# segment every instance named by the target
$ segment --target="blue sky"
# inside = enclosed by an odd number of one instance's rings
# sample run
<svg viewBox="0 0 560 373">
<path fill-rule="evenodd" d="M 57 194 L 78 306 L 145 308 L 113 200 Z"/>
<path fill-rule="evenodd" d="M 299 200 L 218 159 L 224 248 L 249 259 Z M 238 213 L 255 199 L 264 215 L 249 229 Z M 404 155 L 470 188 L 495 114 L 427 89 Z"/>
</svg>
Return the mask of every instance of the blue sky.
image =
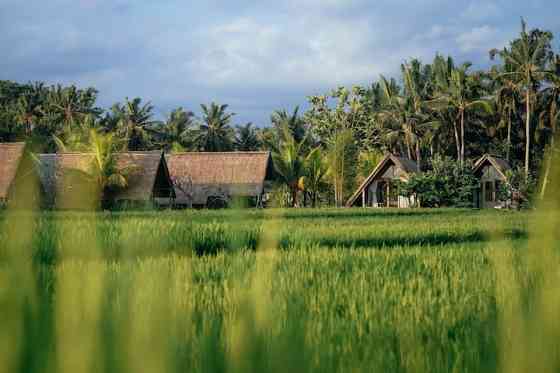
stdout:
<svg viewBox="0 0 560 373">
<path fill-rule="evenodd" d="M 554 0 L 303 0 L 265 1 L 173 0 L 0 0 L 0 78 L 24 82 L 37 80 L 96 87 L 100 92 L 100 104 L 105 107 L 126 97 L 139 97 L 151 101 L 161 118 L 177 105 L 198 112 L 199 104 L 214 101 L 228 104 L 236 114 L 235 123 L 251 121 L 258 125 L 268 125 L 271 110 L 306 104 L 306 96 L 323 93 L 339 85 L 368 84 L 382 75 L 396 75 L 401 62 L 414 56 L 429 62 L 436 52 L 453 55 L 459 61 L 470 60 L 478 66 L 488 65 L 488 49 L 503 46 L 518 33 L 521 15 L 525 17 L 529 25 L 553 31 L 558 38 L 554 43 L 558 48 L 560 37 L 560 1 Z"/>
</svg>

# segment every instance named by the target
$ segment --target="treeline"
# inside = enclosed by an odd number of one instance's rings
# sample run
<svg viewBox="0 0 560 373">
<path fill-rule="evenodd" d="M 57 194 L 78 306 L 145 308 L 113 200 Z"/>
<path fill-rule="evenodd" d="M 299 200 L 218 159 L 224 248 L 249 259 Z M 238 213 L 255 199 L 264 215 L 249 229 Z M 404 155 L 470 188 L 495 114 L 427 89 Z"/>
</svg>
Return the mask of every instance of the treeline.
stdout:
<svg viewBox="0 0 560 373">
<path fill-rule="evenodd" d="M 492 68 L 475 71 L 470 63 L 458 63 L 451 57 L 438 55 L 428 64 L 416 59 L 402 63 L 400 79 L 382 77 L 368 86 L 340 87 L 324 95 L 308 97 L 309 109 L 305 112 L 280 110 L 272 113 L 269 126 L 235 125 L 235 117 L 226 104 L 201 105 L 201 117 L 183 108 L 176 109 L 164 120 L 155 120 L 152 106 L 138 98 L 114 104 L 108 111 L 97 107 L 97 90 L 57 86 L 48 87 L 41 83 L 23 84 L 0 81 L 0 141 L 28 141 L 36 151 L 55 152 L 62 142 L 67 148 L 88 141 L 91 130 L 112 134 L 123 142 L 119 145 L 130 150 L 164 149 L 168 151 L 231 151 L 272 150 L 276 171 L 283 182 L 283 190 L 276 195 L 277 203 L 283 205 L 330 203 L 342 204 L 358 183 L 374 166 L 385 151 L 415 160 L 423 171 L 433 170 L 433 159 L 453 169 L 467 170 L 472 160 L 487 152 L 508 160 L 515 170 L 510 178 L 517 188 L 529 194 L 536 185 L 537 176 L 543 167 L 548 167 L 547 149 L 554 149 L 554 139 L 560 118 L 560 57 L 552 47 L 553 33 L 537 29 L 528 30 L 523 21 L 520 34 L 503 49 L 489 51 Z"/>
</svg>

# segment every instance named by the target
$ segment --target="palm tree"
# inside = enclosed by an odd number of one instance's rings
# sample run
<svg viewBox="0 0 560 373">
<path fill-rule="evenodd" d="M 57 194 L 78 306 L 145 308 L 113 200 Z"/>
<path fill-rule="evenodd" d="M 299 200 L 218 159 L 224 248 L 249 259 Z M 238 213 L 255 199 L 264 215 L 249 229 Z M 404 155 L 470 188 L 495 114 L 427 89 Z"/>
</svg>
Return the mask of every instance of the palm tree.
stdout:
<svg viewBox="0 0 560 373">
<path fill-rule="evenodd" d="M 191 146 L 194 121 L 193 122 L 194 113 L 190 111 L 186 111 L 181 107 L 172 111 L 167 120 L 158 131 L 159 142 L 162 147 L 168 151 L 171 150 L 175 152 L 182 151 Z"/>
<path fill-rule="evenodd" d="M 233 148 L 233 143 L 234 131 L 230 125 L 232 117 L 236 114 L 227 112 L 228 105 L 219 105 L 213 102 L 209 106 L 202 104 L 201 106 L 203 113 L 202 123 L 200 124 L 196 138 L 196 141 L 200 150 L 211 152 L 228 151 Z"/>
<path fill-rule="evenodd" d="M 327 158 L 329 169 L 329 174 L 331 178 L 335 196 L 335 203 L 337 207 L 342 206 L 347 192 L 354 189 L 354 184 L 357 171 L 356 165 L 358 156 L 354 135 L 351 129 L 345 129 L 336 133 L 331 140 L 329 145 Z"/>
<path fill-rule="evenodd" d="M 96 186 L 101 199 L 102 206 L 106 206 L 110 202 L 113 195 L 116 191 L 126 188 L 128 185 L 128 176 L 134 170 L 131 168 L 121 168 L 117 167 L 116 151 L 118 147 L 118 142 L 111 133 L 107 134 L 102 134 L 92 129 L 89 137 L 88 152 L 92 154 L 93 158 L 90 170 L 90 176 Z"/>
<path fill-rule="evenodd" d="M 17 101 L 16 107 L 15 120 L 24 127 L 26 135 L 30 136 L 38 119 L 39 109 L 38 103 L 34 99 L 34 98 L 28 95 L 20 97 Z"/>
<path fill-rule="evenodd" d="M 551 73 L 548 75 L 547 86 L 542 93 L 543 109 L 539 117 L 539 127 L 544 130 L 550 133 L 550 139 L 547 157 L 541 190 L 540 197 L 544 198 L 545 193 L 555 152 L 555 139 L 560 121 L 560 56 L 556 55 L 552 65 Z"/>
<path fill-rule="evenodd" d="M 298 207 L 298 193 L 301 188 L 301 180 L 305 173 L 305 161 L 303 157 L 303 145 L 304 141 L 297 142 L 288 127 L 284 127 L 283 141 L 277 145 L 272 153 L 273 164 L 279 176 L 286 185 L 290 191 L 292 207 Z"/>
<path fill-rule="evenodd" d="M 271 122 L 273 126 L 276 130 L 279 138 L 284 134 L 284 128 L 288 128 L 290 132 L 294 138 L 296 142 L 302 142 L 307 135 L 307 129 L 305 125 L 305 122 L 302 117 L 299 116 L 299 106 L 298 105 L 290 115 L 285 109 L 274 111 L 271 116 Z"/>
<path fill-rule="evenodd" d="M 258 134 L 252 123 L 248 123 L 243 126 L 237 126 L 237 131 L 235 139 L 235 149 L 241 151 L 254 151 L 258 150 L 261 146 L 261 142 L 259 139 Z"/>
<path fill-rule="evenodd" d="M 113 116 L 116 121 L 116 126 L 115 131 L 118 136 L 126 141 L 124 143 L 129 150 L 144 150 L 150 147 L 151 139 L 151 135 L 156 133 L 154 126 L 158 123 L 152 119 L 153 115 L 153 107 L 149 102 L 142 105 L 142 98 L 134 98 L 131 102 L 127 97 L 124 105 L 116 103 L 112 108 Z"/>
<path fill-rule="evenodd" d="M 122 146 L 113 133 L 102 133 L 93 128 L 89 130 L 86 142 L 67 144 L 58 138 L 54 138 L 61 152 L 72 151 L 78 151 L 92 155 L 91 163 L 87 172 L 77 171 L 71 171 L 70 176 L 75 178 L 73 183 L 80 180 L 84 182 L 83 185 L 88 186 L 92 186 L 93 190 L 83 190 L 88 194 L 83 196 L 83 199 L 97 206 L 105 207 L 109 205 L 112 199 L 114 193 L 127 187 L 129 174 L 134 171 L 133 167 L 121 168 L 117 166 L 117 150 Z"/>
<path fill-rule="evenodd" d="M 452 71 L 450 77 L 449 84 L 445 90 L 437 93 L 437 97 L 431 102 L 434 106 L 444 110 L 453 110 L 457 113 L 456 118 L 459 123 L 460 133 L 460 138 L 456 140 L 460 143 L 460 151 L 458 158 L 461 165 L 464 165 L 465 153 L 465 116 L 469 111 L 479 108 L 488 113 L 492 112 L 492 108 L 488 100 L 480 98 L 481 87 L 477 76 L 468 75 L 469 64 L 464 64 L 463 66 Z"/>
<path fill-rule="evenodd" d="M 408 63 L 404 63 L 401 68 L 404 80 L 404 90 L 406 101 L 405 110 L 409 112 L 409 122 L 405 128 L 414 143 L 415 147 L 417 166 L 417 171 L 421 171 L 421 151 L 420 147 L 422 142 L 433 142 L 426 136 L 430 129 L 439 127 L 439 122 L 432 119 L 427 106 L 428 97 L 431 90 L 431 70 L 430 66 L 423 67 L 419 60 L 415 59 Z"/>
<path fill-rule="evenodd" d="M 539 85 L 545 75 L 545 67 L 551 56 L 551 46 L 552 34 L 549 32 L 543 32 L 539 30 L 533 30 L 527 33 L 525 21 L 522 18 L 521 25 L 522 27 L 520 37 L 510 43 L 509 47 L 499 51 L 495 49 L 490 52 L 491 59 L 499 56 L 504 62 L 504 70 L 499 76 L 510 78 L 516 85 L 519 90 L 524 92 L 526 108 L 525 127 L 525 136 L 526 140 L 525 149 L 525 177 L 528 181 L 529 174 L 531 126 L 531 122 L 532 108 L 531 103 L 537 91 Z"/>
<path fill-rule="evenodd" d="M 320 189 L 324 184 L 329 171 L 328 166 L 325 162 L 323 153 L 321 147 L 317 147 L 312 150 L 309 153 L 305 158 L 305 174 L 302 179 L 303 189 L 310 194 L 312 207 L 316 207 Z"/>
<path fill-rule="evenodd" d="M 60 123 L 63 123 L 63 131 L 69 132 L 74 124 L 89 114 L 97 115 L 101 111 L 94 107 L 97 95 L 97 91 L 92 88 L 81 90 L 74 86 L 64 87 L 57 85 L 50 90 L 47 96 L 45 109 L 48 113 L 56 115 Z"/>
<path fill-rule="evenodd" d="M 55 144 L 60 152 L 67 152 L 71 151 L 82 152 L 88 151 L 90 147 L 92 130 L 95 130 L 99 126 L 92 115 L 88 115 L 68 132 L 67 132 L 63 140 L 60 136 L 52 135 Z"/>
<path fill-rule="evenodd" d="M 383 138 L 390 143 L 395 144 L 402 139 L 406 148 L 406 152 L 409 159 L 417 159 L 417 167 L 420 167 L 421 159 L 420 145 L 422 128 L 427 121 L 427 116 L 421 113 L 420 109 L 416 108 L 412 97 L 405 97 L 400 95 L 398 91 L 398 87 L 382 76 L 381 83 L 385 97 L 385 104 L 382 109 L 377 115 L 379 122 L 382 126 Z M 412 154 L 414 148 L 415 154 L 414 158 Z"/>
<path fill-rule="evenodd" d="M 507 127 L 506 158 L 509 162 L 511 157 L 512 139 L 512 121 L 517 112 L 517 107 L 520 100 L 518 88 L 514 81 L 506 77 L 497 80 L 498 85 L 495 94 L 496 105 L 500 113 L 500 121 L 499 126 L 503 128 L 504 126 Z"/>
</svg>

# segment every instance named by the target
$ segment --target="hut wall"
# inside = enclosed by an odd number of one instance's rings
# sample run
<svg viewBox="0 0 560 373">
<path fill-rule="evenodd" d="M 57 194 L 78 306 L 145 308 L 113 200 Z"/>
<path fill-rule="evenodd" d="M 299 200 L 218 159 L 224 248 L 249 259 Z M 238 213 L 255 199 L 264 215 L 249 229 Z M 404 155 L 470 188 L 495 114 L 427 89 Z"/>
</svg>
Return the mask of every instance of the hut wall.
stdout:
<svg viewBox="0 0 560 373">
<path fill-rule="evenodd" d="M 475 203 L 477 203 L 479 208 L 495 208 L 504 206 L 507 201 L 502 201 L 497 198 L 497 195 L 499 187 L 499 183 L 505 182 L 503 177 L 492 165 L 488 164 L 481 169 L 479 178 L 480 180 L 478 195 L 475 199 Z"/>
</svg>

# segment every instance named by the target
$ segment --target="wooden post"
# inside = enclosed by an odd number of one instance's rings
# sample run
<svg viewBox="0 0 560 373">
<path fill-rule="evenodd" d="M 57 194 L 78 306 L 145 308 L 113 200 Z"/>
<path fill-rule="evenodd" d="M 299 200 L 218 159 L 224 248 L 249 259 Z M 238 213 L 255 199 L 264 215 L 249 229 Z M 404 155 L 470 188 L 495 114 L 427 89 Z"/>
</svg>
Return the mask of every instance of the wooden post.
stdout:
<svg viewBox="0 0 560 373">
<path fill-rule="evenodd" d="M 366 191 L 365 187 L 362 191 L 362 207 L 367 207 L 366 202 Z"/>
<path fill-rule="evenodd" d="M 390 207 L 390 184 L 388 180 L 386 183 L 386 207 Z"/>
</svg>

